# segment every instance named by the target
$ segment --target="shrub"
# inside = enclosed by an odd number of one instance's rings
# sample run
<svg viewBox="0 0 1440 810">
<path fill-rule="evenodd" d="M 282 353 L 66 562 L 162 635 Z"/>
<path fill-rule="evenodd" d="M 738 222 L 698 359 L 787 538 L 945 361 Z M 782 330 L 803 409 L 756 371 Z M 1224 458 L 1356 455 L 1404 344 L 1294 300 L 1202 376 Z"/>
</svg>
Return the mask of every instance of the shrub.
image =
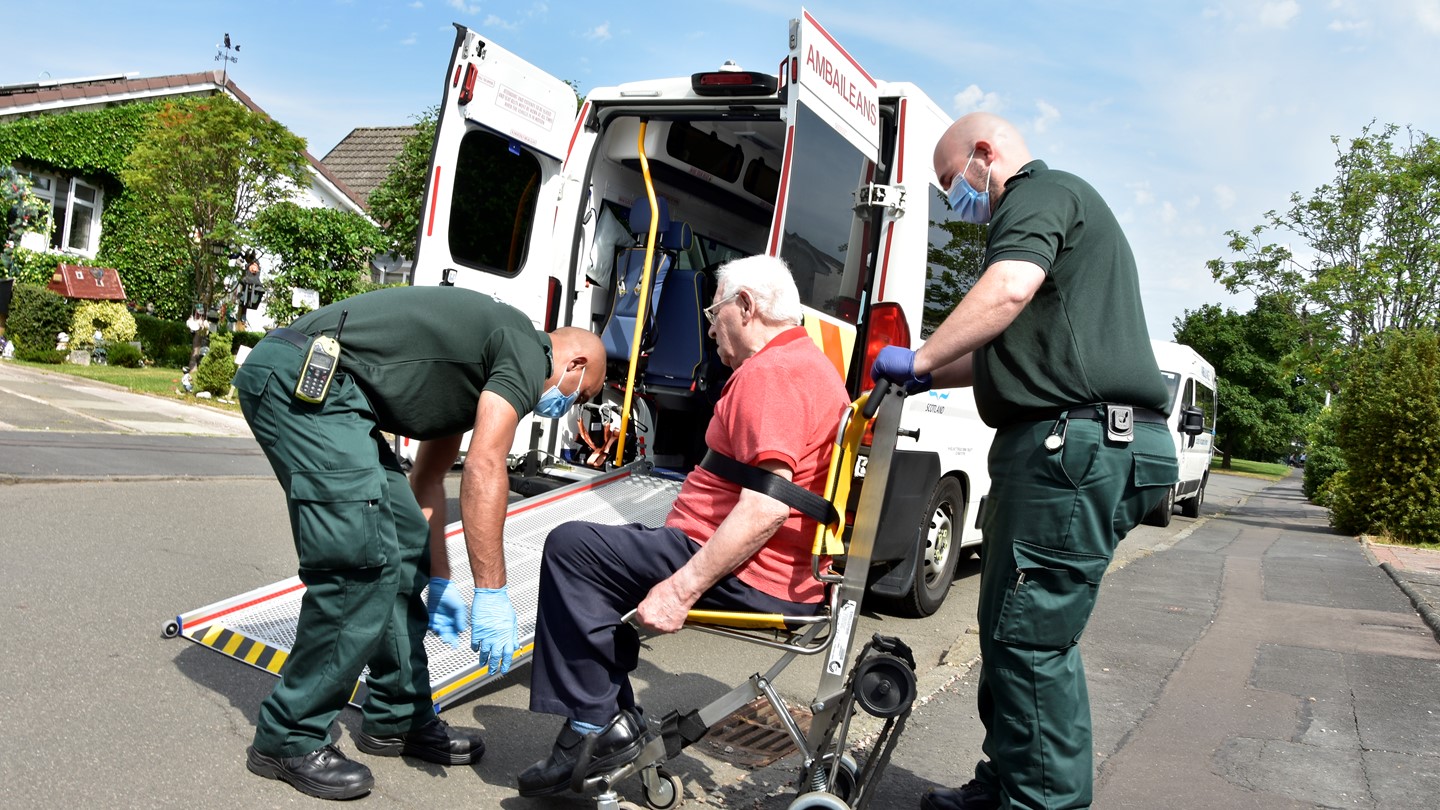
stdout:
<svg viewBox="0 0 1440 810">
<path fill-rule="evenodd" d="M 1307 498 L 1319 505 L 1328 506 L 1328 484 L 1334 476 L 1345 469 L 1345 462 L 1335 436 L 1336 408 L 1325 408 L 1308 429 L 1305 449 L 1306 455 L 1303 477 L 1303 492 Z"/>
<path fill-rule="evenodd" d="M 230 385 L 236 371 L 236 365 L 230 350 L 232 334 L 227 332 L 220 332 L 212 335 L 209 342 L 210 351 L 201 359 L 195 374 L 195 388 L 199 391 L 207 391 L 216 396 L 222 396 L 228 393 Z"/>
<path fill-rule="evenodd" d="M 51 349 L 32 349 L 28 348 L 22 349 L 17 348 L 15 356 L 17 360 L 59 365 L 63 363 L 68 354 L 66 351 Z"/>
<path fill-rule="evenodd" d="M 14 289 L 10 312 L 6 325 L 8 338 L 15 343 L 18 357 L 22 350 L 50 351 L 55 349 L 57 333 L 71 329 L 71 307 L 64 298 L 52 291 L 40 286 L 27 284 L 17 284 Z"/>
<path fill-rule="evenodd" d="M 118 366 L 130 368 L 139 368 L 142 364 L 142 355 L 141 350 L 129 342 L 113 343 L 107 347 L 107 363 L 112 366 Z"/>
<path fill-rule="evenodd" d="M 158 365 L 169 368 L 182 369 L 188 368 L 192 351 L 190 345 L 174 345 L 169 347 L 159 356 L 152 355 Z"/>
<path fill-rule="evenodd" d="M 1335 435 L 1346 465 L 1345 473 L 1332 480 L 1331 522 L 1340 532 L 1384 534 L 1401 543 L 1440 543 L 1440 334 L 1428 331 L 1404 332 L 1394 331 L 1373 337 L 1356 353 L 1337 405 Z"/>
<path fill-rule="evenodd" d="M 264 337 L 266 333 L 262 331 L 237 331 L 233 333 L 233 346 L 236 350 L 241 346 L 246 346 L 253 348 Z"/>
<path fill-rule="evenodd" d="M 143 354 L 157 362 L 167 366 L 173 364 L 164 361 L 168 358 L 171 348 L 178 346 L 184 349 L 185 357 L 180 366 L 188 363 L 192 335 L 189 329 L 183 322 L 162 319 L 143 313 L 137 313 L 133 316 L 136 324 L 136 338 L 140 341 Z"/>
<path fill-rule="evenodd" d="M 98 330 L 108 347 L 113 344 L 127 342 L 135 338 L 137 329 L 134 317 L 122 304 L 114 301 L 83 301 L 76 306 L 72 318 L 72 346 L 85 349 L 94 345 L 93 335 Z"/>
<path fill-rule="evenodd" d="M 75 255 L 45 252 L 38 252 L 16 247 L 12 257 L 12 274 L 18 281 L 43 286 L 49 283 L 60 264 L 71 264 L 79 266 L 98 266 L 96 261 Z"/>
</svg>

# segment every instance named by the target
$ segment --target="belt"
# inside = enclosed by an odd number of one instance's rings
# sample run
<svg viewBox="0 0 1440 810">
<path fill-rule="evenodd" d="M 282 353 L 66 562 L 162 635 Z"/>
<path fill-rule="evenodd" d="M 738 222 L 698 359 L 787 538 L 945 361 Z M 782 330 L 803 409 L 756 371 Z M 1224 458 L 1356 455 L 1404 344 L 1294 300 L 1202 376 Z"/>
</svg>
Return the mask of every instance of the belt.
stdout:
<svg viewBox="0 0 1440 810">
<path fill-rule="evenodd" d="M 304 333 L 297 330 L 284 327 L 278 327 L 266 332 L 265 339 L 276 338 L 283 340 L 293 345 L 304 351 L 309 345 L 312 338 Z"/>
<path fill-rule="evenodd" d="M 1106 418 L 1103 406 L 1085 406 L 1072 409 L 1062 413 L 1065 418 L 1072 419 L 1086 419 L 1104 422 Z M 1158 412 L 1138 407 L 1133 407 L 1133 418 L 1135 422 L 1166 424 L 1168 419 Z"/>
</svg>

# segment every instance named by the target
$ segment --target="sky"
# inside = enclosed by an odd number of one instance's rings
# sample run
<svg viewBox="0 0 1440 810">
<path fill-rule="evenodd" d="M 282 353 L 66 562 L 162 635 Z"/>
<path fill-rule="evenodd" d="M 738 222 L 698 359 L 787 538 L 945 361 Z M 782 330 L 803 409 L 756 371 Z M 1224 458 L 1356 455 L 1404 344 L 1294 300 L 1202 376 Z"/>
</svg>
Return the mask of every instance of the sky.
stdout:
<svg viewBox="0 0 1440 810">
<path fill-rule="evenodd" d="M 1230 256 L 1225 233 L 1263 224 L 1265 214 L 1335 178 L 1336 136 L 1343 147 L 1373 120 L 1440 135 L 1440 0 L 1013 0 L 1009 2 L 815 0 L 804 7 L 877 79 L 913 82 L 953 116 L 982 108 L 1017 123 L 1035 156 L 1091 181 L 1117 213 L 1136 254 L 1150 335 L 1170 340 L 1176 318 L 1209 302 L 1248 311 L 1250 298 L 1229 294 L 1210 277 L 1205 261 Z M 439 100 L 458 21 L 559 78 L 576 81 L 582 94 L 596 87 L 710 70 L 727 61 L 773 73 L 786 52 L 788 20 L 799 16 L 801 4 L 768 0 L 603 3 L 592 0 L 205 0 L 134 2 L 123 0 L 0 0 L 0 85 L 119 73 L 152 76 L 226 68 L 238 86 L 321 157 L 355 127 L 403 125 Z M 225 33 L 237 47 L 234 63 L 215 60 Z M 1270 236 L 1306 255 L 1291 234 Z"/>
</svg>

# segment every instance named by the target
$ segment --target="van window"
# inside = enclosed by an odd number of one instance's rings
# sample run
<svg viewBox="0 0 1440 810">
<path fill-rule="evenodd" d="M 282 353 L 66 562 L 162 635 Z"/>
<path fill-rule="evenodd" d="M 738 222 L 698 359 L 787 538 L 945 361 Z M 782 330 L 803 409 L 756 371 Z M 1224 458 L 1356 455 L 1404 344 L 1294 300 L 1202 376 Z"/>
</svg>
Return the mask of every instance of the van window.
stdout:
<svg viewBox="0 0 1440 810">
<path fill-rule="evenodd" d="M 1195 384 L 1195 406 L 1200 408 L 1204 414 L 1204 424 L 1206 429 L 1212 432 L 1215 428 L 1216 418 L 1216 392 L 1197 380 Z"/>
<path fill-rule="evenodd" d="M 448 233 L 450 250 L 455 261 L 470 267 L 505 276 L 515 276 L 524 265 L 541 179 L 541 166 L 533 154 L 505 138 L 474 128 L 463 137 L 456 162 Z"/>
<path fill-rule="evenodd" d="M 929 239 L 921 332 L 921 339 L 927 339 L 977 282 L 982 270 L 985 249 L 986 227 L 960 221 L 951 209 L 946 195 L 936 186 L 929 186 Z"/>
<path fill-rule="evenodd" d="M 1168 412 L 1175 413 L 1180 377 L 1178 373 L 1162 370 L 1161 373 L 1167 389 L 1168 395 Z"/>
<path fill-rule="evenodd" d="M 802 104 L 795 125 L 795 140 L 788 184 L 786 229 L 781 247 L 781 256 L 791 268 L 803 304 L 824 313 L 854 321 L 853 310 L 844 299 L 860 299 L 866 272 L 854 272 L 850 284 L 845 284 L 847 262 L 866 268 L 873 266 L 866 257 L 848 255 L 855 215 L 855 194 L 873 171 L 873 165 L 862 153 Z"/>
</svg>

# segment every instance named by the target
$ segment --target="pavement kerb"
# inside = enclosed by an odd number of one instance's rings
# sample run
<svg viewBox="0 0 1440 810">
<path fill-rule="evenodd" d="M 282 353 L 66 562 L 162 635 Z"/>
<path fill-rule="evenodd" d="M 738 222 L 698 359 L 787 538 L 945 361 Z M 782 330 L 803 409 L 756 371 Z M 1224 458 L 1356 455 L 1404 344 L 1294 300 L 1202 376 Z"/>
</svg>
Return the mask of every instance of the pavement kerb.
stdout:
<svg viewBox="0 0 1440 810">
<path fill-rule="evenodd" d="M 1400 574 L 1398 569 L 1388 562 L 1380 562 L 1379 567 L 1387 573 L 1395 583 L 1410 600 L 1418 613 L 1426 624 L 1431 630 L 1437 641 L 1440 642 L 1440 613 Z M 1369 551 L 1367 543 L 1367 555 Z"/>
</svg>

